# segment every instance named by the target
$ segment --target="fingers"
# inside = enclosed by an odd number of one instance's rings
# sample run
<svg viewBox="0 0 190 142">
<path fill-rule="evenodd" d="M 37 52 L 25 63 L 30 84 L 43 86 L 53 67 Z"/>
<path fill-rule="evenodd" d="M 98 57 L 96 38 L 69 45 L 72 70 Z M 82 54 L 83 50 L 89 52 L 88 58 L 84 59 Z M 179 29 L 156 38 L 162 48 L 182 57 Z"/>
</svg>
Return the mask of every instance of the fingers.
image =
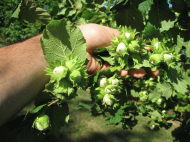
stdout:
<svg viewBox="0 0 190 142">
<path fill-rule="evenodd" d="M 151 71 L 151 69 L 147 67 L 143 69 L 147 72 L 146 73 L 153 77 L 155 77 L 159 74 L 159 70 L 158 68 L 155 72 Z"/>
<path fill-rule="evenodd" d="M 127 72 L 124 68 L 120 73 L 120 76 L 123 77 L 127 75 L 130 75 L 137 78 L 141 78 L 144 77 L 145 73 L 149 74 L 150 76 L 155 77 L 159 74 L 159 70 L 158 68 L 155 72 L 151 71 L 151 69 L 147 67 L 143 67 L 145 68 L 135 69 L 131 69 L 128 71 Z M 107 69 L 109 65 L 107 62 L 105 63 L 101 66 L 100 62 L 97 61 L 95 57 L 94 57 L 90 54 L 87 52 L 87 58 L 89 61 L 87 65 L 88 73 L 91 74 L 98 72 L 100 70 Z M 150 50 L 152 49 L 148 47 L 144 47 L 148 50 Z"/>
<path fill-rule="evenodd" d="M 131 69 L 128 71 L 127 71 L 124 69 L 122 69 L 121 73 L 120 71 L 120 76 L 123 77 L 127 75 L 130 75 L 136 78 L 140 78 L 144 77 L 144 76 L 146 73 L 151 76 L 154 77 L 156 77 L 159 73 L 159 69 L 158 69 L 154 72 L 150 70 L 152 69 L 148 68 L 141 68 L 139 69 Z M 105 63 L 101 66 L 100 62 L 96 61 L 97 60 L 93 57 L 90 58 L 92 59 L 90 59 L 88 64 L 87 65 L 88 73 L 91 74 L 98 72 L 99 70 L 103 70 L 108 68 L 109 66 L 109 64 L 107 62 Z"/>
<path fill-rule="evenodd" d="M 109 64 L 106 62 L 105 62 L 100 69 L 101 70 L 107 69 Z"/>
<path fill-rule="evenodd" d="M 95 57 L 94 57 L 90 54 L 87 52 L 87 56 L 86 57 L 89 61 L 87 65 L 88 73 L 91 74 L 98 72 L 100 70 L 107 69 L 109 65 L 106 61 L 101 67 L 101 63 L 97 61 Z"/>
<path fill-rule="evenodd" d="M 138 78 L 142 78 L 145 74 L 145 70 L 142 68 L 138 69 L 130 69 L 128 72 L 128 74 L 134 77 Z"/>
<path fill-rule="evenodd" d="M 128 71 L 125 70 L 125 69 L 122 69 L 121 73 L 120 71 L 120 76 L 123 77 L 129 74 L 130 75 L 134 77 L 139 78 L 143 77 L 145 74 L 145 70 L 143 69 L 132 69 Z M 109 64 L 107 62 L 104 64 L 103 65 L 100 69 L 100 70 L 107 69 Z"/>
<path fill-rule="evenodd" d="M 127 75 L 128 75 L 128 71 L 124 70 L 126 69 L 121 69 L 123 70 L 120 72 L 120 76 L 123 77 Z"/>
<path fill-rule="evenodd" d="M 143 47 L 146 49 L 150 51 L 152 49 L 149 47 Z"/>
<path fill-rule="evenodd" d="M 120 76 L 123 77 L 127 75 L 130 75 L 137 78 L 141 78 L 144 77 L 144 76 L 146 73 L 151 76 L 154 77 L 156 77 L 159 73 L 159 69 L 158 69 L 154 72 L 150 70 L 152 69 L 148 68 L 141 68 L 139 69 L 131 69 L 128 71 L 127 71 L 124 69 L 121 71 Z"/>
<path fill-rule="evenodd" d="M 151 71 L 151 69 L 147 67 L 143 67 L 145 68 L 135 69 L 131 69 L 128 71 L 127 71 L 124 69 L 122 69 L 121 73 L 120 71 L 120 76 L 123 77 L 127 75 L 130 75 L 137 78 L 141 78 L 144 77 L 145 73 L 149 74 L 150 76 L 155 77 L 159 74 L 159 70 L 157 69 L 155 72 Z M 94 56 L 93 58 L 92 55 L 88 53 L 87 54 L 87 58 L 89 61 L 87 65 L 88 73 L 91 74 L 98 72 L 100 70 L 106 69 L 110 66 L 109 65 L 106 61 L 101 67 L 100 61 L 99 63 Z"/>
<path fill-rule="evenodd" d="M 133 76 L 137 78 L 140 78 L 144 76 L 145 74 L 145 73 L 144 69 L 132 69 L 128 71 L 127 71 L 124 69 L 122 69 L 121 73 L 120 71 L 120 76 L 123 77 L 129 74 L 129 75 Z M 101 68 L 100 70 L 107 69 L 109 64 L 106 62 Z M 130 71 L 130 75 L 129 73 Z"/>
</svg>

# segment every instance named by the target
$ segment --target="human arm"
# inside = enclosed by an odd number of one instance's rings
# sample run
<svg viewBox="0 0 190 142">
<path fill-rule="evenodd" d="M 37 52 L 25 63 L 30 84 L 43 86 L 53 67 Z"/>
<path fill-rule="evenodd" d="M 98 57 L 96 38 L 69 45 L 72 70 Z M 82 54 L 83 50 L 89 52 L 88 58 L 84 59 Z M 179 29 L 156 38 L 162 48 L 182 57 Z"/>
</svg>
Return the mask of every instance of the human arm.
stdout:
<svg viewBox="0 0 190 142">
<path fill-rule="evenodd" d="M 0 126 L 3 124 L 12 117 L 18 112 L 28 103 L 43 89 L 45 84 L 49 81 L 49 77 L 44 74 L 46 74 L 44 70 L 46 65 L 48 65 L 48 64 L 44 58 L 39 40 L 42 35 L 41 34 L 39 35 L 22 42 L 5 47 L 1 48 L 0 49 L 0 105 Z"/>
<path fill-rule="evenodd" d="M 37 95 L 40 91 L 44 89 L 45 84 L 49 82 L 49 76 L 45 75 L 45 68 L 48 64 L 45 59 L 42 51 L 40 41 L 40 37 L 42 37 L 42 34 L 39 35 L 22 42 L 5 47 L 0 48 L 0 92 L 1 90 L 0 97 L 0 126 L 2 125 L 12 117 L 18 112 Z M 114 34 L 117 36 L 119 35 L 119 31 L 115 29 L 111 29 L 111 28 L 95 24 L 88 24 L 86 25 L 79 26 L 86 40 L 87 46 L 87 57 L 89 60 L 87 67 L 89 73 L 95 73 L 99 70 L 107 67 L 107 65 L 103 65 L 103 68 L 96 60 L 92 55 L 93 51 L 97 48 L 103 48 L 110 45 L 110 41 Z M 122 71 L 120 76 L 124 76 L 128 74 L 137 77 L 143 77 L 145 73 L 144 69 L 137 70 L 133 69 L 128 71 Z"/>
</svg>

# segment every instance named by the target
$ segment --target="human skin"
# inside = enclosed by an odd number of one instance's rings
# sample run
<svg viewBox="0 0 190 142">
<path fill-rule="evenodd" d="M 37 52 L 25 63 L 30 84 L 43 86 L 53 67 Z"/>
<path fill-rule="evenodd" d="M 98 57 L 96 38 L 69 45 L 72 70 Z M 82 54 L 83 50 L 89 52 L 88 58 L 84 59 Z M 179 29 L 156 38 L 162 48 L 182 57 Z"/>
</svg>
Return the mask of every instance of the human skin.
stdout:
<svg viewBox="0 0 190 142">
<path fill-rule="evenodd" d="M 45 68 L 48 64 L 45 59 L 42 51 L 40 41 L 40 37 L 42 37 L 42 33 L 25 41 L 8 46 L 0 48 L 0 92 L 1 90 L 0 97 L 0 126 L 1 126 L 17 113 L 34 98 L 40 91 L 44 89 L 45 84 L 49 81 L 50 77 L 46 75 Z M 103 48 L 110 45 L 110 42 L 113 35 L 119 36 L 119 31 L 115 29 L 111 29 L 111 28 L 95 24 L 88 24 L 79 26 L 86 40 L 87 46 L 87 58 L 89 62 L 87 66 L 88 71 L 90 74 L 95 73 L 99 70 L 107 68 L 109 64 L 100 65 L 92 55 L 93 51 L 94 51 L 98 48 Z M 139 78 L 144 76 L 146 71 L 143 69 L 132 69 L 128 71 L 123 70 L 120 75 L 124 76 L 128 74 L 133 76 Z M 159 72 L 158 70 L 155 72 L 151 72 L 150 69 L 147 69 L 149 74 L 152 74 L 152 76 L 156 76 Z"/>
</svg>

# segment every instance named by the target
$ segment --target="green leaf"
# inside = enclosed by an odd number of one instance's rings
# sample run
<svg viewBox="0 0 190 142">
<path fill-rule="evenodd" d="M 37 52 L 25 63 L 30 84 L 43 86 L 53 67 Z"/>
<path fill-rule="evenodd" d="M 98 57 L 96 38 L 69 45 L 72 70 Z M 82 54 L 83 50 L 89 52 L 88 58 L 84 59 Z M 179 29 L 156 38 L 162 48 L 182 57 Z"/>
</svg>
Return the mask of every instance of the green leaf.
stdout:
<svg viewBox="0 0 190 142">
<path fill-rule="evenodd" d="M 76 106 L 75 109 L 76 110 L 83 108 L 91 109 L 90 108 L 92 107 L 88 105 L 80 102 L 79 105 Z"/>
<path fill-rule="evenodd" d="M 65 14 L 65 16 L 70 17 L 68 16 L 72 16 L 77 12 L 76 9 L 66 9 Z"/>
<path fill-rule="evenodd" d="M 32 113 L 33 114 L 38 112 L 48 104 L 44 104 L 42 105 L 41 105 L 30 111 L 30 113 Z"/>
<path fill-rule="evenodd" d="M 185 82 L 182 78 L 179 77 L 177 70 L 170 68 L 166 70 L 168 77 L 167 75 L 168 79 L 167 81 L 168 81 L 173 85 L 175 90 L 180 93 L 184 93 L 188 91 L 187 88 L 187 86 Z"/>
<path fill-rule="evenodd" d="M 115 124 L 119 123 L 122 119 L 122 115 L 124 112 L 124 110 L 120 109 L 119 108 L 115 114 L 115 116 L 110 118 L 110 119 L 107 120 L 109 124 Z"/>
<path fill-rule="evenodd" d="M 118 67 L 110 67 L 110 68 L 98 71 L 94 77 L 93 78 L 93 82 L 92 86 L 94 86 L 97 81 L 98 81 L 99 77 L 104 76 L 109 76 L 113 75 L 113 71 L 114 73 L 118 73 L 119 74 L 120 73 L 122 68 L 119 66 L 120 67 L 116 66 Z"/>
<path fill-rule="evenodd" d="M 149 93 L 149 98 L 152 102 L 156 102 L 158 98 L 159 99 L 161 95 L 161 94 L 157 88 L 154 89 L 154 90 Z"/>
<path fill-rule="evenodd" d="M 136 69 L 140 69 L 142 67 L 151 67 L 150 62 L 147 60 L 143 60 L 143 63 L 142 64 L 138 64 L 133 67 Z"/>
<path fill-rule="evenodd" d="M 142 106 L 140 106 L 139 109 L 141 113 L 145 113 L 146 112 L 146 108 L 145 108 Z"/>
<path fill-rule="evenodd" d="M 51 21 L 51 15 L 45 10 L 41 8 L 37 7 L 35 12 L 38 20 L 40 20 L 42 23 L 47 24 Z"/>
<path fill-rule="evenodd" d="M 44 104 L 48 102 L 51 102 L 53 97 L 54 96 L 50 93 L 44 92 L 40 92 L 35 99 L 35 106 L 40 106 L 38 105 Z"/>
<path fill-rule="evenodd" d="M 94 15 L 93 18 L 92 18 L 87 22 L 90 23 L 97 23 L 102 20 L 101 19 L 100 17 L 99 19 L 99 15 Z"/>
<path fill-rule="evenodd" d="M 56 60 L 62 60 L 67 57 L 65 56 L 70 54 L 71 54 L 71 52 L 74 57 L 76 56 L 78 57 L 83 61 L 87 60 L 86 59 L 86 42 L 80 29 L 75 27 L 74 25 L 69 22 L 65 22 L 62 20 L 56 20 L 52 21 L 47 25 L 45 30 L 43 32 L 43 36 L 40 40 L 44 55 L 47 62 L 52 62 Z"/>
<path fill-rule="evenodd" d="M 109 56 L 99 56 L 101 55 L 97 56 L 110 64 L 110 65 L 114 65 L 115 62 L 114 59 Z"/>
<path fill-rule="evenodd" d="M 95 3 L 98 8 L 101 8 L 105 6 L 103 5 L 105 5 L 107 1 L 105 0 L 94 0 Z"/>
<path fill-rule="evenodd" d="M 11 17 L 12 18 L 17 18 L 15 19 L 19 18 L 19 15 L 21 3 L 20 2 L 17 6 L 17 7 L 13 13 Z"/>
<path fill-rule="evenodd" d="M 126 55 L 123 57 L 118 57 L 117 61 L 118 59 L 118 62 L 123 69 L 126 65 L 126 69 L 127 71 L 129 67 L 128 64 L 128 57 L 130 57 Z"/>
<path fill-rule="evenodd" d="M 178 53 L 181 49 L 183 45 L 184 47 L 184 39 L 179 36 L 181 35 L 177 35 L 177 42 L 175 47 L 174 47 L 177 52 L 178 50 Z"/>
<path fill-rule="evenodd" d="M 68 96 L 72 93 L 74 92 L 74 88 L 72 84 L 65 79 L 64 79 L 60 81 L 55 85 L 55 86 L 54 90 L 53 90 L 55 94 L 59 93 L 63 93 L 68 94 Z"/>
<path fill-rule="evenodd" d="M 54 82 L 51 82 L 51 79 L 50 82 L 45 85 L 45 87 L 48 91 L 52 92 L 54 88 Z"/>
<path fill-rule="evenodd" d="M 89 10 L 85 10 L 82 14 L 82 16 L 85 20 L 89 20 L 94 17 L 97 13 L 95 12 L 93 12 Z"/>
<path fill-rule="evenodd" d="M 156 87 L 158 88 L 162 95 L 163 96 L 167 99 L 171 97 L 172 93 L 172 88 L 170 84 L 165 82 L 163 83 L 158 83 Z"/>
<path fill-rule="evenodd" d="M 141 63 L 141 58 L 139 54 L 134 53 L 130 53 L 130 55 L 134 62 L 134 64 L 138 64 Z"/>
<path fill-rule="evenodd" d="M 150 114 L 152 119 L 156 119 L 158 117 L 162 115 L 156 110 L 155 111 L 148 113 Z"/>
<path fill-rule="evenodd" d="M 118 0 L 116 4 L 119 5 L 119 4 L 124 5 L 126 4 L 128 0 Z"/>
<path fill-rule="evenodd" d="M 142 66 L 145 67 L 151 67 L 149 60 L 143 60 L 143 62 Z"/>
<path fill-rule="evenodd" d="M 142 14 L 143 15 L 144 15 L 150 10 L 152 3 L 153 5 L 153 0 L 147 0 L 139 4 L 138 9 Z"/>
<path fill-rule="evenodd" d="M 43 134 L 38 131 L 39 130 L 33 129 L 31 128 L 34 120 L 37 117 L 34 115 L 28 117 L 26 117 L 28 118 L 22 121 L 22 122 L 16 129 L 10 130 L 4 134 L 0 136 L 0 140 L 3 142 L 27 142 L 25 141 L 34 142 L 42 142 L 44 139 L 45 138 Z"/>
<path fill-rule="evenodd" d="M 9 27 L 11 23 L 12 23 L 17 19 L 19 18 L 19 15 L 21 3 L 19 3 L 16 7 L 14 11 L 9 20 L 8 25 L 7 23 L 6 27 Z"/>
<path fill-rule="evenodd" d="M 75 4 L 74 4 L 76 8 L 80 9 L 80 7 L 81 9 L 83 5 L 82 4 L 81 0 L 75 0 Z"/>
<path fill-rule="evenodd" d="M 180 77 L 179 76 L 177 72 L 177 70 L 170 68 L 166 70 L 168 79 L 171 83 L 177 83 L 178 80 L 176 80 Z"/>
<path fill-rule="evenodd" d="M 146 105 L 146 107 L 145 105 L 146 109 L 150 111 L 151 109 L 153 112 L 154 108 L 150 105 Z"/>
<path fill-rule="evenodd" d="M 184 93 L 188 91 L 187 88 L 186 82 L 183 80 L 178 80 L 178 83 L 172 83 L 172 84 L 177 92 L 182 93 Z"/>
<path fill-rule="evenodd" d="M 79 20 L 78 18 L 76 25 L 82 25 L 87 24 L 87 22 L 84 18 L 80 18 Z"/>
<path fill-rule="evenodd" d="M 139 97 L 139 93 L 137 92 L 133 89 L 131 91 L 131 96 L 134 97 Z"/>
<path fill-rule="evenodd" d="M 21 4 L 20 8 L 20 12 L 19 17 L 20 19 L 24 19 L 30 22 L 31 23 L 35 23 L 37 19 L 41 21 L 42 23 L 47 24 L 51 21 L 51 16 L 46 10 L 39 7 L 36 8 L 34 2 L 30 1 L 26 2 L 23 1 Z"/>
<path fill-rule="evenodd" d="M 188 74 L 188 71 L 185 72 L 185 70 L 182 74 L 182 76 L 184 80 L 187 85 L 190 85 L 190 78 Z"/>
<path fill-rule="evenodd" d="M 63 103 L 65 104 L 57 105 L 53 105 L 53 113 L 51 117 L 50 116 L 51 120 L 51 127 L 52 133 L 56 135 L 57 137 L 59 134 L 59 129 L 64 126 L 66 122 L 68 122 L 69 109 L 67 103 Z"/>
<path fill-rule="evenodd" d="M 133 6 L 132 6 L 127 9 L 115 15 L 115 20 L 116 18 L 117 25 L 128 26 L 128 27 L 131 26 L 134 30 L 135 28 L 138 32 L 142 32 L 144 28 L 143 19 L 143 18 L 139 10 Z"/>
<path fill-rule="evenodd" d="M 65 15 L 66 13 L 67 8 L 61 8 L 61 10 L 56 14 L 59 15 Z"/>
<path fill-rule="evenodd" d="M 169 21 L 163 20 L 165 21 L 161 21 L 161 25 L 162 25 L 160 29 L 160 32 L 167 31 L 171 28 L 173 28 L 176 20 L 174 21 L 167 20 Z"/>
<path fill-rule="evenodd" d="M 93 78 L 93 82 L 92 86 L 95 86 L 96 82 L 97 82 L 99 77 L 100 72 L 99 70 Z"/>
<path fill-rule="evenodd" d="M 156 0 L 156 1 L 151 7 L 151 11 L 150 9 L 149 13 L 148 17 L 149 15 L 148 22 L 149 22 L 157 27 L 161 27 L 161 22 L 165 20 L 167 21 L 169 20 L 173 21 L 171 20 L 175 20 L 175 15 L 169 8 L 169 7 L 168 3 L 164 0 Z"/>
<path fill-rule="evenodd" d="M 174 114 L 165 114 L 164 116 L 165 118 L 174 119 L 176 116 L 175 112 Z"/>
<path fill-rule="evenodd" d="M 36 12 L 35 14 L 36 8 L 34 2 L 30 1 L 27 2 L 23 1 L 22 2 L 20 8 L 20 12 L 19 17 L 20 19 L 24 19 L 30 22 L 31 23 L 35 23 L 37 17 L 36 16 Z"/>
<path fill-rule="evenodd" d="M 148 22 L 142 33 L 143 38 L 150 39 L 156 38 L 161 39 L 161 35 L 159 30 L 149 22 Z"/>
<path fill-rule="evenodd" d="M 190 41 L 186 42 L 184 45 L 186 48 L 186 56 L 189 57 L 190 57 Z"/>
</svg>

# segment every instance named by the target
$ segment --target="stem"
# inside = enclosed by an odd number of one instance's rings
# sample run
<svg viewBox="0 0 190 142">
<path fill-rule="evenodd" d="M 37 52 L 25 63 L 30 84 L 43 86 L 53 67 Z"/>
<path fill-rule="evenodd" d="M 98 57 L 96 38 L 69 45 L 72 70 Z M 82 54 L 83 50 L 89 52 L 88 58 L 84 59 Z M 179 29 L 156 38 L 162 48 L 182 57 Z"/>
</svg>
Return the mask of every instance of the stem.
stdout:
<svg viewBox="0 0 190 142">
<path fill-rule="evenodd" d="M 72 4 L 71 0 L 69 0 L 70 3 L 72 7 L 74 7 L 73 2 Z"/>
<path fill-rule="evenodd" d="M 54 104 L 58 102 L 59 100 L 60 99 L 56 99 L 56 100 L 47 105 L 49 107 Z"/>
<path fill-rule="evenodd" d="M 69 8 L 73 9 L 82 10 L 80 8 L 70 7 L 66 7 Z"/>
<path fill-rule="evenodd" d="M 95 6 L 98 10 L 99 13 L 105 13 L 101 11 L 100 11 L 96 4 L 94 0 L 93 1 L 93 2 Z"/>
</svg>

